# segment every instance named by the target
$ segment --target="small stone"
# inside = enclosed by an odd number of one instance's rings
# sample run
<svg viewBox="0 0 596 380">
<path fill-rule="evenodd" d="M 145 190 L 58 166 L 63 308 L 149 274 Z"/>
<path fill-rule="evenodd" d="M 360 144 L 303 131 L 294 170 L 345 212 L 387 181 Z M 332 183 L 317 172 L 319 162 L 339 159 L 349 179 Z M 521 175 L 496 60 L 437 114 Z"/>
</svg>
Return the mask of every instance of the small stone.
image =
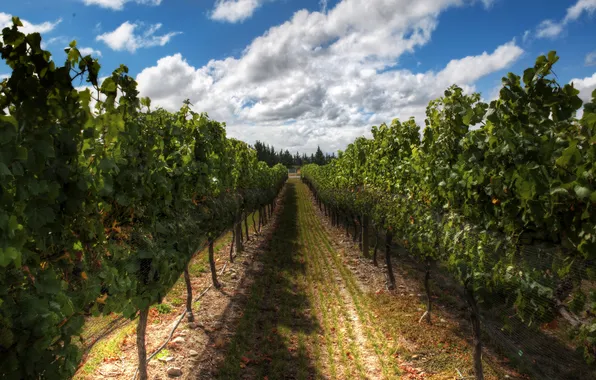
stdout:
<svg viewBox="0 0 596 380">
<path fill-rule="evenodd" d="M 190 350 L 189 353 L 190 356 L 198 356 L 199 354 L 198 352 L 194 350 Z"/>
<path fill-rule="evenodd" d="M 185 342 L 185 341 L 184 337 L 180 336 L 172 340 L 172 343 L 181 344 Z"/>
<path fill-rule="evenodd" d="M 122 372 L 120 368 L 113 364 L 107 364 L 101 368 L 99 372 L 104 376 L 107 377 L 116 377 L 122 374 Z"/>
<path fill-rule="evenodd" d="M 440 320 L 441 323 L 446 323 L 446 320 L 442 318 Z"/>
<path fill-rule="evenodd" d="M 412 361 L 413 360 L 415 360 L 419 359 L 419 355 L 415 354 L 411 356 Z"/>
<path fill-rule="evenodd" d="M 166 363 L 170 362 L 174 360 L 174 357 L 170 356 L 166 357 L 162 357 L 158 359 L 160 361 Z"/>
<path fill-rule="evenodd" d="M 167 369 L 167 372 L 168 376 L 173 377 L 178 377 L 182 375 L 182 371 L 180 368 L 176 367 L 171 367 Z"/>
</svg>

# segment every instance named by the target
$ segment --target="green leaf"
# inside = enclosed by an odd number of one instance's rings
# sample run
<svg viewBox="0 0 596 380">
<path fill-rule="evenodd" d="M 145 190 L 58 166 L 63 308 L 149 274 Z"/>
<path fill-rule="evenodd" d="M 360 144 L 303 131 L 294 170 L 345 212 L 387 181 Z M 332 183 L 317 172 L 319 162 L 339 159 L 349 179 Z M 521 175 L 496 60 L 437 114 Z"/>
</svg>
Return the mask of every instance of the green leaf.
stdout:
<svg viewBox="0 0 596 380">
<path fill-rule="evenodd" d="M 553 195 L 569 195 L 569 193 L 567 189 L 560 187 L 553 189 L 550 194 Z"/>
<path fill-rule="evenodd" d="M 26 161 L 28 157 L 28 152 L 26 148 L 22 147 L 18 147 L 16 148 L 17 154 L 17 159 L 21 160 L 22 161 Z"/>
<path fill-rule="evenodd" d="M 117 88 L 117 86 L 113 79 L 111 78 L 106 78 L 103 82 L 101 86 L 101 91 L 106 94 L 115 92 Z"/>
<path fill-rule="evenodd" d="M 522 180 L 521 183 L 518 183 L 517 188 L 519 194 L 521 199 L 526 200 L 532 199 L 534 197 L 535 193 L 535 186 L 533 182 L 526 180 Z"/>
<path fill-rule="evenodd" d="M 471 120 L 474 115 L 474 113 L 473 109 L 468 109 L 468 110 L 464 116 L 462 120 L 465 125 L 469 125 Z"/>
<path fill-rule="evenodd" d="M 585 199 L 591 196 L 591 194 L 592 192 L 587 188 L 579 185 L 575 187 L 574 190 L 576 194 L 579 199 Z"/>
<path fill-rule="evenodd" d="M 99 169 L 107 171 L 114 168 L 116 169 L 118 168 L 116 164 L 113 159 L 107 158 L 103 158 L 105 159 L 102 159 L 99 165 Z"/>
<path fill-rule="evenodd" d="M 566 168 L 575 165 L 575 163 L 581 160 L 581 155 L 577 147 L 577 142 L 573 142 L 569 147 L 565 149 L 560 157 L 555 160 L 556 164 L 561 167 Z"/>
<path fill-rule="evenodd" d="M 0 248 L 0 266 L 5 267 L 9 265 L 10 263 L 14 262 L 16 267 L 20 269 L 21 263 L 21 252 L 16 249 L 17 248 L 12 247 L 3 248 L 5 249 Z"/>
<path fill-rule="evenodd" d="M 34 150 L 41 155 L 46 158 L 54 158 L 55 156 L 55 152 L 53 146 L 46 142 L 42 141 L 36 141 L 33 146 Z"/>
<path fill-rule="evenodd" d="M 14 176 L 23 176 L 24 174 L 24 170 L 21 164 L 17 161 L 15 161 L 12 165 L 12 172 Z"/>
<path fill-rule="evenodd" d="M 534 78 L 535 74 L 535 69 L 533 68 L 529 68 L 524 71 L 523 80 L 525 85 L 527 86 L 531 83 Z"/>
<path fill-rule="evenodd" d="M 22 230 L 22 225 L 18 223 L 18 220 L 16 216 L 12 215 L 9 217 L 8 224 L 9 233 L 14 236 L 14 232 L 18 230 Z"/>
<path fill-rule="evenodd" d="M 12 176 L 12 173 L 6 165 L 2 162 L 0 162 L 0 176 Z"/>
</svg>

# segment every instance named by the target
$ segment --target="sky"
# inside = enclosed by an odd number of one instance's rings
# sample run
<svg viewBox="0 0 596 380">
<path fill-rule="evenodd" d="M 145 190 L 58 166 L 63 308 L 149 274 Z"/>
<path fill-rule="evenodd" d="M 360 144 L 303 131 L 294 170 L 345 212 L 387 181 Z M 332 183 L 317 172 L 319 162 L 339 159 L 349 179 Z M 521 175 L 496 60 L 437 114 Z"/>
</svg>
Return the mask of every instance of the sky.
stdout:
<svg viewBox="0 0 596 380">
<path fill-rule="evenodd" d="M 260 140 L 292 152 L 313 153 L 319 145 L 326 153 L 343 149 L 358 136 L 370 136 L 370 127 L 397 118 L 405 120 L 413 116 L 423 126 L 426 105 L 455 83 L 469 92 L 480 92 L 485 102 L 497 98 L 502 77 L 509 71 L 522 75 L 524 69 L 533 65 L 537 56 L 555 49 L 561 58 L 554 71 L 561 83 L 574 83 L 584 101 L 588 100 L 596 82 L 596 0 L 226 0 L 3 0 L 0 4 L 0 28 L 10 25 L 13 14 L 23 19 L 25 32 L 41 32 L 44 48 L 52 52 L 55 62 L 65 61 L 64 47 L 74 39 L 82 53 L 98 57 L 102 66 L 101 75 L 106 76 L 121 64 L 128 66 L 142 96 L 150 96 L 153 105 L 175 111 L 188 98 L 196 111 L 208 113 L 211 118 L 226 123 L 228 135 L 250 143 Z M 10 69 L 0 61 L 0 78 L 10 74 Z"/>
</svg>

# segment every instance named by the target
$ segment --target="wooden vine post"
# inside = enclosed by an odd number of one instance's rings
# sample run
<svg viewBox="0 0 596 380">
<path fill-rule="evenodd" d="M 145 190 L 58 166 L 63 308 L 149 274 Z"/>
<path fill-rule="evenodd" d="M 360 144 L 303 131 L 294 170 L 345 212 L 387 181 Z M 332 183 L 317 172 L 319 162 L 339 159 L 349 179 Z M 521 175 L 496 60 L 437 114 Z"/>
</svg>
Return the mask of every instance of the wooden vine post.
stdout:
<svg viewBox="0 0 596 380">
<path fill-rule="evenodd" d="M 187 318 L 188 322 L 194 322 L 194 316 L 192 310 L 193 297 L 192 292 L 192 286 L 189 273 L 188 267 L 188 263 L 184 271 L 184 276 L 186 285 L 187 293 L 186 307 L 187 313 Z"/>
<path fill-rule="evenodd" d="M 375 239 L 375 243 L 373 251 L 373 264 L 376 266 L 378 266 L 377 254 L 378 250 L 379 242 L 380 242 L 378 230 L 377 230 L 376 226 L 373 227 L 374 231 Z"/>
<path fill-rule="evenodd" d="M 385 256 L 388 276 L 389 280 L 389 284 L 388 288 L 392 290 L 395 289 L 396 285 L 395 279 L 392 267 L 391 256 L 392 234 L 389 230 L 386 232 L 385 249 Z"/>
<path fill-rule="evenodd" d="M 361 233 L 362 239 L 362 252 L 363 256 L 368 257 L 369 255 L 369 219 L 368 215 L 364 214 L 362 217 L 362 229 Z"/>
<path fill-rule="evenodd" d="M 137 341 L 138 363 L 138 371 L 140 380 L 148 380 L 147 367 L 147 354 L 146 350 L 145 339 L 147 323 L 148 318 L 149 306 L 148 306 L 140 310 L 139 314 L 139 318 L 137 328 Z"/>
<path fill-rule="evenodd" d="M 234 257 L 233 252 L 234 254 L 234 249 L 236 237 L 236 232 L 235 225 L 232 229 L 232 237 L 230 246 L 229 257 L 230 262 L 233 263 L 234 261 Z"/>
<path fill-rule="evenodd" d="M 469 280 L 464 283 L 464 291 L 466 300 L 470 310 L 470 320 L 472 325 L 473 335 L 473 341 L 474 351 L 473 356 L 475 376 L 475 380 L 484 380 L 482 358 L 482 343 L 481 339 L 480 316 L 472 285 Z"/>
<path fill-rule="evenodd" d="M 241 214 L 239 210 L 236 217 L 235 228 L 235 238 L 236 254 L 238 255 L 243 252 L 242 231 L 242 227 Z"/>
<path fill-rule="evenodd" d="M 212 276 L 212 280 L 214 287 L 219 289 L 221 285 L 219 283 L 217 279 L 217 273 L 215 265 L 214 254 L 214 244 L 213 240 L 210 240 L 209 242 L 208 255 L 211 272 Z"/>
<path fill-rule="evenodd" d="M 349 220 L 347 216 L 345 216 L 344 221 L 345 229 L 345 233 L 346 237 L 349 237 Z"/>
<path fill-rule="evenodd" d="M 250 239 L 249 234 L 248 217 L 248 212 L 245 212 L 244 215 L 245 229 L 246 241 L 249 241 Z"/>
<path fill-rule="evenodd" d="M 427 309 L 425 315 L 427 323 L 431 324 L 432 323 L 431 316 L 432 307 L 431 296 L 430 286 L 431 268 L 431 261 L 429 257 L 427 257 L 426 264 L 426 269 L 424 283 L 427 299 Z"/>
</svg>

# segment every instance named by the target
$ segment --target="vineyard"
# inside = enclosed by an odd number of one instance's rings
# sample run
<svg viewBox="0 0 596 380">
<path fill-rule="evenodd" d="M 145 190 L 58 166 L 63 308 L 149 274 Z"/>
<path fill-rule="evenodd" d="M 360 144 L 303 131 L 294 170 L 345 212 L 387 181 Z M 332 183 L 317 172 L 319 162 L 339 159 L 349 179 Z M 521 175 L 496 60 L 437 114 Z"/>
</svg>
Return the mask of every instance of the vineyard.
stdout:
<svg viewBox="0 0 596 380">
<path fill-rule="evenodd" d="M 146 379 L 145 331 L 149 306 L 159 303 L 181 274 L 188 276 L 188 262 L 202 245 L 209 244 L 224 231 L 234 226 L 237 253 L 242 251 L 241 229 L 243 220 L 252 211 L 269 209 L 287 177 L 287 170 L 281 165 L 271 168 L 256 159 L 256 153 L 243 142 L 226 138 L 224 125 L 192 111 L 188 102 L 176 113 L 151 108 L 150 99 L 139 99 L 135 83 L 123 65 L 98 84 L 99 63 L 89 56 L 82 57 L 74 44 L 67 49 L 68 61 L 60 68 L 41 47 L 41 37 L 37 33 L 26 35 L 19 31 L 20 21 L 14 18 L 14 26 L 2 31 L 1 56 L 12 70 L 12 75 L 0 84 L 0 131 L 2 150 L 0 157 L 1 197 L 0 226 L 2 237 L 0 252 L 0 343 L 2 378 L 19 379 L 29 378 L 64 379 L 73 375 L 81 360 L 80 337 L 86 317 L 118 313 L 129 319 L 138 316 L 137 339 L 140 379 Z M 79 77 L 92 88 L 79 92 L 73 85 Z M 190 320 L 194 317 L 188 302 Z"/>
<path fill-rule="evenodd" d="M 596 211 L 596 90 L 591 103 L 583 105 L 573 85 L 558 85 L 552 70 L 559 57 L 552 51 L 520 76 L 510 73 L 505 79 L 498 99 L 488 103 L 454 85 L 428 105 L 423 129 L 413 119 L 372 127 L 372 138 L 359 137 L 327 165 L 303 165 L 299 178 L 288 179 L 288 170 L 281 164 L 269 167 L 248 144 L 226 136 L 225 125 L 193 110 L 187 100 L 176 113 L 153 107 L 149 98 L 140 98 L 136 83 L 123 65 L 101 80 L 99 60 L 81 54 L 74 42 L 66 49 L 67 61 L 60 67 L 42 47 L 39 33 L 23 34 L 21 21 L 14 17 L 12 26 L 1 31 L 0 54 L 13 73 L 0 84 L 0 379 L 36 379 L 95 378 L 103 356 L 90 348 L 107 335 L 120 351 L 131 333 L 136 357 L 122 374 L 145 380 L 166 371 L 153 358 L 169 349 L 187 367 L 169 377 L 238 379 L 323 378 L 394 379 L 517 378 L 596 379 Z M 207 318 L 216 328 L 203 328 L 202 347 L 170 343 L 178 326 L 192 337 Z M 166 338 L 163 345 L 146 341 L 148 334 Z M 180 316 L 161 321 L 173 306 Z M 135 321 L 132 331 L 114 322 Z M 98 321 L 111 327 L 92 330 Z M 199 308 L 197 301 L 213 288 Z"/>
<path fill-rule="evenodd" d="M 385 241 L 388 288 L 395 289 L 395 282 L 390 255 L 394 242 L 426 266 L 425 283 L 427 304 L 423 319 L 432 324 L 432 290 L 428 283 L 435 270 L 446 271 L 461 284 L 469 309 L 474 338 L 475 378 L 482 378 L 482 321 L 480 306 L 502 319 L 499 328 L 506 333 L 518 319 L 539 334 L 542 327 L 559 321 L 571 325 L 576 346 L 590 364 L 596 357 L 596 300 L 594 263 L 596 258 L 596 193 L 594 183 L 596 171 L 596 91 L 592 103 L 585 104 L 581 120 L 574 119 L 582 103 L 572 85 L 561 86 L 553 79 L 552 70 L 559 57 L 553 52 L 538 58 L 534 67 L 524 71 L 523 78 L 511 73 L 504 79 L 499 99 L 488 104 L 481 102 L 478 94 L 467 95 L 457 86 L 450 87 L 442 97 L 429 103 L 423 136 L 413 119 L 372 128 L 372 139 L 359 138 L 327 166 L 308 165 L 302 168 L 303 178 L 335 225 L 353 226 L 363 254 L 368 257 L 370 228 Z M 571 378 L 572 372 L 564 374 L 543 373 L 543 378 Z M 376 245 L 371 259 L 377 264 Z M 575 367 L 573 377 L 582 372 Z"/>
</svg>

